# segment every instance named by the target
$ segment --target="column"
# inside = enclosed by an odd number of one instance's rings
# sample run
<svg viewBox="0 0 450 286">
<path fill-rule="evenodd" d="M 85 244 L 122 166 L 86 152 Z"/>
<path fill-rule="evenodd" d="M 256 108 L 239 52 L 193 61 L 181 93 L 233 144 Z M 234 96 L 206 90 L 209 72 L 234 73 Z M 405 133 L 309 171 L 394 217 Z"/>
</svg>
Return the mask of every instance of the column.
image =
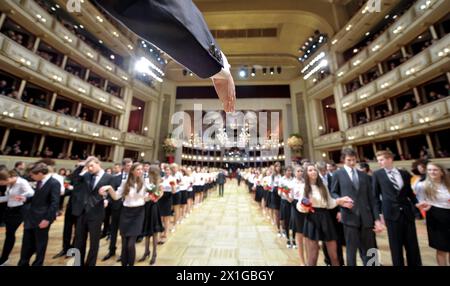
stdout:
<svg viewBox="0 0 450 286">
<path fill-rule="evenodd" d="M 1 29 L 3 25 L 6 18 L 6 13 L 2 13 L 0 16 L 0 29 Z"/>
<path fill-rule="evenodd" d="M 93 144 L 92 142 L 90 153 L 91 155 L 95 156 L 95 151 L 96 145 L 95 141 Z"/>
<path fill-rule="evenodd" d="M 386 102 L 387 102 L 388 107 L 389 111 L 393 112 L 393 108 L 392 103 L 390 98 L 388 98 Z"/>
<path fill-rule="evenodd" d="M 42 135 L 39 143 L 37 152 L 39 152 L 42 156 L 41 152 L 42 153 L 43 148 L 45 141 L 46 136 L 44 135 Z"/>
<path fill-rule="evenodd" d="M 79 101 L 75 115 L 76 117 L 80 116 L 82 105 L 81 101 L 80 103 Z"/>
<path fill-rule="evenodd" d="M 96 124 L 100 124 L 102 115 L 102 111 L 100 108 L 98 111 L 97 119 L 95 121 Z"/>
<path fill-rule="evenodd" d="M 161 124 L 161 118 L 162 110 L 165 98 L 161 95 L 160 97 L 158 109 L 158 113 L 156 129 L 156 136 L 154 140 L 154 147 L 153 158 L 154 160 L 158 159 L 159 147 Z"/>
<path fill-rule="evenodd" d="M 383 71 L 383 69 L 382 64 L 380 63 L 381 62 L 377 63 L 378 70 L 381 76 L 384 72 Z"/>
<path fill-rule="evenodd" d="M 105 79 L 105 82 L 103 88 L 104 91 L 107 91 L 108 83 L 109 83 L 108 79 Z"/>
<path fill-rule="evenodd" d="M 367 120 L 370 121 L 371 120 L 371 116 L 369 107 L 366 107 L 365 109 Z"/>
<path fill-rule="evenodd" d="M 7 128 L 4 133 L 2 140 L 1 147 L 0 145 L 0 150 L 3 151 L 6 147 L 6 145 L 8 141 L 10 133 L 10 128 Z"/>
<path fill-rule="evenodd" d="M 61 68 L 64 69 L 65 69 L 65 68 L 67 64 L 68 56 L 66 55 L 64 55 L 61 65 Z"/>
<path fill-rule="evenodd" d="M 431 137 L 429 133 L 426 133 L 426 138 L 428 146 L 428 150 L 429 149 L 431 154 L 428 155 L 431 155 L 431 158 L 436 158 L 436 156 L 433 143 L 432 142 Z"/>
<path fill-rule="evenodd" d="M 402 149 L 401 143 L 399 139 L 396 139 L 396 143 L 399 155 L 405 155 L 403 152 L 403 147 Z"/>
<path fill-rule="evenodd" d="M 57 94 L 55 91 L 52 95 L 50 102 L 50 104 L 49 109 L 52 110 L 54 109 L 55 101 L 56 103 Z"/>
<path fill-rule="evenodd" d="M 416 86 L 415 88 L 414 86 L 413 90 L 414 96 L 416 100 L 417 104 L 421 104 L 421 100 L 419 92 Z"/>
<path fill-rule="evenodd" d="M 36 52 L 38 49 L 40 43 L 40 39 L 38 36 L 35 41 L 32 49 L 33 53 L 37 53 Z"/>
<path fill-rule="evenodd" d="M 27 82 L 26 80 L 22 80 L 19 87 L 18 94 L 18 98 L 22 98 L 22 95 L 25 88 Z"/>
<path fill-rule="evenodd" d="M 431 25 L 430 25 L 429 29 L 432 36 L 432 39 L 436 40 L 438 39 L 438 35 L 435 28 L 433 24 Z"/>
<path fill-rule="evenodd" d="M 67 150 L 67 155 L 70 159 L 71 155 L 71 154 L 73 146 L 73 142 L 74 142 L 72 138 L 69 142 L 69 144 Z"/>
<path fill-rule="evenodd" d="M 90 69 L 87 69 L 86 72 L 84 79 L 84 81 L 86 81 L 87 82 L 89 78 L 90 73 Z"/>
<path fill-rule="evenodd" d="M 378 151 L 375 143 L 373 142 L 372 141 L 372 146 L 374 154 L 376 154 L 377 150 Z"/>
</svg>

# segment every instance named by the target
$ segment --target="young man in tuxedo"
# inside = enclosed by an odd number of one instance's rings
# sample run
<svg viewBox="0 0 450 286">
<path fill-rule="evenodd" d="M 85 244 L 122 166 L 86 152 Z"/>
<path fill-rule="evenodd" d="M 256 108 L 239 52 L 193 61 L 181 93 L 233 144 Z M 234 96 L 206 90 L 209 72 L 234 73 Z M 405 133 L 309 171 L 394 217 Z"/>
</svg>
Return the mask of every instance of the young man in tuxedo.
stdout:
<svg viewBox="0 0 450 286">
<path fill-rule="evenodd" d="M 48 235 L 51 224 L 56 218 L 59 206 L 60 192 L 61 187 L 59 182 L 49 174 L 49 169 L 47 165 L 43 163 L 37 163 L 31 167 L 30 174 L 31 178 L 36 182 L 35 194 L 32 198 L 28 200 L 24 206 L 24 231 L 20 258 L 18 266 L 28 266 L 32 255 L 35 253 L 36 257 L 33 266 L 43 266 L 48 240 Z M 22 199 L 26 200 L 24 196 Z"/>
<path fill-rule="evenodd" d="M 406 251 L 407 261 L 407 266 L 418 266 L 422 265 L 415 224 L 415 217 L 411 206 L 418 203 L 410 185 L 411 175 L 406 171 L 395 168 L 393 163 L 394 157 L 390 151 L 380 151 L 375 154 L 380 168 L 373 173 L 372 181 L 379 212 L 382 212 L 387 229 L 393 266 L 404 266 L 403 247 Z"/>
<path fill-rule="evenodd" d="M 78 217 L 77 221 L 76 232 L 75 247 L 80 251 L 81 257 L 81 265 L 94 266 L 96 265 L 97 258 L 101 233 L 101 226 L 104 219 L 105 211 L 105 198 L 99 195 L 99 189 L 103 187 L 112 185 L 113 181 L 112 175 L 108 174 L 102 169 L 100 161 L 95 157 L 90 157 L 84 162 L 80 163 L 79 167 L 74 172 L 74 176 L 78 176 L 79 184 L 72 194 L 73 198 L 72 210 L 74 215 Z M 87 238 L 89 234 L 90 246 L 88 255 L 85 261 Z"/>
<path fill-rule="evenodd" d="M 219 186 L 219 196 L 222 197 L 223 197 L 224 193 L 224 185 L 226 181 L 225 171 L 222 168 L 217 175 L 217 180 L 216 182 Z"/>
<path fill-rule="evenodd" d="M 342 151 L 341 157 L 344 164 L 344 167 L 334 173 L 332 181 L 331 190 L 332 196 L 336 198 L 344 196 L 349 196 L 353 201 L 353 206 L 349 208 L 340 207 L 340 211 L 337 215 L 339 220 L 343 224 L 346 247 L 347 266 L 356 266 L 356 255 L 358 248 L 365 266 L 368 260 L 367 251 L 372 248 L 376 248 L 376 241 L 375 232 L 379 232 L 383 229 L 375 198 L 370 179 L 368 175 L 356 169 L 356 162 L 357 154 L 353 149 L 347 148 Z"/>
<path fill-rule="evenodd" d="M 120 216 L 122 207 L 122 200 L 114 200 L 110 197 L 108 197 L 109 204 L 111 207 L 110 237 L 109 251 L 106 256 L 102 257 L 102 261 L 106 261 L 112 257 L 115 256 L 116 248 L 117 237 L 119 229 Z M 117 174 L 113 177 L 111 185 L 116 191 L 122 183 L 128 179 L 128 175 L 133 163 L 133 161 L 129 158 L 124 158 L 122 162 L 122 173 Z M 120 262 L 120 256 L 118 260 Z"/>
<path fill-rule="evenodd" d="M 211 78 L 219 98 L 223 104 L 225 112 L 233 112 L 235 108 L 235 86 L 227 59 L 214 39 L 204 19 L 202 14 L 191 0 L 176 1 L 170 0 L 123 0 L 119 1 L 113 0 L 95 0 L 96 3 L 114 18 L 140 37 L 150 42 L 168 54 L 176 61 L 197 75 L 202 78 Z"/>
</svg>

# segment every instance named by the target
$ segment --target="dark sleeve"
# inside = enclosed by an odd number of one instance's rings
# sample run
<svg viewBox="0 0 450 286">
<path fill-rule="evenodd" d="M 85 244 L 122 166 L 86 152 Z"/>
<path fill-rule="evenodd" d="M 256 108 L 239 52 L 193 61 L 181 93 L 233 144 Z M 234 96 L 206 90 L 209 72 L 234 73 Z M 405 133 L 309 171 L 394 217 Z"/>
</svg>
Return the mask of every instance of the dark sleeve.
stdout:
<svg viewBox="0 0 450 286">
<path fill-rule="evenodd" d="M 407 194 L 407 195 L 410 200 L 414 205 L 418 203 L 418 201 L 415 194 L 414 193 L 411 186 L 411 175 L 407 172 L 405 171 L 404 173 L 406 178 L 406 182 L 404 182 L 406 188 Z"/>
<path fill-rule="evenodd" d="M 332 177 L 331 184 L 330 193 L 331 191 L 331 196 L 336 199 L 337 198 L 341 197 L 340 184 L 339 185 L 338 173 L 335 173 Z"/>
<path fill-rule="evenodd" d="M 60 191 L 60 184 L 59 182 L 55 180 L 52 184 L 50 189 L 49 192 L 49 201 L 50 199 L 48 210 L 46 216 L 46 220 L 47 220 L 51 223 L 56 219 L 56 215 L 59 209 Z"/>
<path fill-rule="evenodd" d="M 380 216 L 379 207 L 377 203 L 375 191 L 374 192 L 372 179 L 369 175 L 365 175 L 366 179 L 368 183 L 367 185 L 368 191 L 368 195 L 369 203 L 373 216 L 375 220 L 379 220 L 380 218 Z"/>
<path fill-rule="evenodd" d="M 372 191 L 374 196 L 375 201 L 375 205 L 374 206 L 376 207 L 375 211 L 379 214 L 383 213 L 382 212 L 382 208 L 380 196 L 381 192 L 381 188 L 379 184 L 378 173 L 376 172 L 374 172 L 372 178 Z"/>
</svg>

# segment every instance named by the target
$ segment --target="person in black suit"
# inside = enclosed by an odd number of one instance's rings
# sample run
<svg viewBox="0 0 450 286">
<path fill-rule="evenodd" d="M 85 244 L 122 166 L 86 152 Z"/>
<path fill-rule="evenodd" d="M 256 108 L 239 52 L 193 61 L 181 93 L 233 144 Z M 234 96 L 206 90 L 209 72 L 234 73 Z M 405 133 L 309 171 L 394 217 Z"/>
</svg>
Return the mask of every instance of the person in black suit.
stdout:
<svg viewBox="0 0 450 286">
<path fill-rule="evenodd" d="M 123 204 L 122 200 L 113 200 L 110 195 L 108 198 L 109 204 L 111 207 L 111 211 L 110 234 L 110 241 L 108 254 L 103 257 L 101 261 L 105 261 L 116 255 L 115 254 L 116 250 L 116 245 L 119 227 L 121 212 Z M 128 158 L 124 158 L 122 162 L 122 172 L 115 175 L 114 174 L 112 187 L 115 191 L 119 188 L 123 181 L 125 181 L 128 179 L 128 175 L 133 164 L 132 159 Z M 118 261 L 121 259 L 119 257 Z"/>
<path fill-rule="evenodd" d="M 94 266 L 96 265 L 97 258 L 101 233 L 101 227 L 105 213 L 105 198 L 99 195 L 99 191 L 102 187 L 112 185 L 113 181 L 112 175 L 106 173 L 101 167 L 100 161 L 95 157 L 90 157 L 84 162 L 80 163 L 79 167 L 74 172 L 74 176 L 79 176 L 80 183 L 73 192 L 73 200 L 72 205 L 73 215 L 78 217 L 77 221 L 76 232 L 75 247 L 80 251 L 81 257 L 81 265 Z M 87 238 L 89 234 L 90 246 L 89 253 L 86 260 L 85 259 Z"/>
<path fill-rule="evenodd" d="M 336 172 L 337 168 L 336 163 L 334 161 L 330 161 L 326 163 L 326 167 L 327 171 L 326 178 L 327 178 L 328 186 L 330 186 L 330 188 L 332 184 L 332 180 L 334 172 Z"/>
<path fill-rule="evenodd" d="M 422 265 L 415 224 L 415 217 L 411 205 L 411 201 L 414 205 L 418 203 L 417 199 L 413 192 L 410 184 L 411 176 L 407 171 L 397 169 L 393 165 L 393 154 L 389 151 L 380 151 L 376 153 L 377 160 L 381 169 L 375 171 L 372 176 L 373 182 L 373 188 L 375 192 L 375 198 L 377 201 L 378 213 L 382 213 L 387 229 L 393 266 L 404 266 L 403 247 L 406 251 L 407 261 L 407 266 L 418 266 Z M 380 194 L 382 198 L 380 201 Z"/>
<path fill-rule="evenodd" d="M 216 183 L 219 185 L 219 196 L 223 197 L 224 193 L 224 186 L 226 179 L 225 172 L 223 169 L 219 171 Z"/>
<path fill-rule="evenodd" d="M 56 218 L 59 207 L 60 191 L 61 187 L 59 182 L 50 176 L 47 164 L 41 163 L 37 163 L 31 167 L 30 174 L 31 178 L 36 182 L 35 194 L 31 199 L 27 199 L 24 209 L 24 231 L 20 258 L 18 266 L 28 266 L 32 255 L 36 254 L 35 261 L 31 264 L 34 266 L 42 266 L 44 263 L 45 255 L 48 242 L 48 235 L 51 224 Z"/>
<path fill-rule="evenodd" d="M 94 0 L 99 6 L 114 18 L 140 37 L 150 42 L 162 50 L 183 66 L 202 78 L 212 78 L 217 93 L 224 106 L 226 112 L 234 112 L 235 100 L 235 88 L 233 79 L 230 72 L 230 66 L 226 58 L 215 41 L 201 13 L 191 0 L 176 1 L 170 0 Z"/>
<path fill-rule="evenodd" d="M 372 188 L 370 179 L 368 175 L 356 169 L 356 160 L 357 154 L 353 149 L 347 148 L 342 151 L 342 160 L 344 163 L 344 167 L 334 173 L 331 188 L 332 196 L 336 198 L 344 196 L 349 196 L 353 201 L 353 206 L 350 208 L 341 207 L 338 216 L 344 227 L 344 233 L 346 245 L 347 266 L 356 266 L 356 253 L 359 248 L 364 265 L 367 265 L 368 258 L 367 253 L 368 250 L 376 247 L 374 231 L 379 232 L 383 230 L 374 193 L 371 188 Z"/>
</svg>

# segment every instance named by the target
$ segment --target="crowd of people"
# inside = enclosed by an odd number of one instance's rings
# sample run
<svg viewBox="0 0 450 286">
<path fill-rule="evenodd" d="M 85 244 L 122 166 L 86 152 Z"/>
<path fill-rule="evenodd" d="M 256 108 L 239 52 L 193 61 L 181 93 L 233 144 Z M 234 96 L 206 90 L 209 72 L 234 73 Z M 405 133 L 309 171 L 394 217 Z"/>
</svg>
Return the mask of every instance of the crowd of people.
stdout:
<svg viewBox="0 0 450 286">
<path fill-rule="evenodd" d="M 44 265 L 49 230 L 56 217 L 64 213 L 64 221 L 61 251 L 53 257 L 54 259 L 68 255 L 68 251 L 72 248 L 79 249 L 81 256 L 81 265 L 93 266 L 97 264 L 100 239 L 105 238 L 109 240 L 109 250 L 103 261 L 116 257 L 117 237 L 120 232 L 122 245 L 118 259 L 125 267 L 134 265 L 136 258 L 136 242 L 145 239 L 145 251 L 139 261 L 146 261 L 151 253 L 150 266 L 156 262 L 158 244 L 164 244 L 169 236 L 184 219 L 207 198 L 216 183 L 218 177 L 223 192 L 224 172 L 216 169 L 184 166 L 180 167 L 176 164 L 142 162 L 134 162 L 126 157 L 121 164 L 116 164 L 111 168 L 104 169 L 98 158 L 91 156 L 80 162 L 73 171 L 62 168 L 57 171 L 53 159 L 42 159 L 28 166 L 21 162 L 16 163 L 15 168 L 9 171 L 5 166 L 0 166 L 0 202 L 7 204 L 3 214 L 6 228 L 6 235 L 0 259 L 0 265 L 6 265 L 15 243 L 15 236 L 20 224 L 24 224 L 23 240 L 18 266 L 29 266 L 32 255 L 37 254 L 32 266 Z M 88 237 L 90 243 L 88 252 L 86 252 Z M 152 240 L 152 252 L 150 252 L 150 240 Z"/>
<path fill-rule="evenodd" d="M 278 236 L 286 238 L 287 247 L 298 249 L 300 265 L 317 266 L 319 242 L 322 242 L 326 265 L 357 265 L 357 254 L 358 250 L 363 265 L 367 265 L 373 256 L 372 249 L 377 249 L 376 233 L 387 231 L 390 252 L 393 266 L 405 266 L 404 249 L 406 253 L 406 262 L 409 267 L 422 265 L 415 220 L 426 218 L 429 246 L 436 250 L 436 260 L 438 265 L 450 265 L 450 178 L 445 168 L 437 163 L 421 160 L 414 161 L 412 173 L 395 167 L 393 154 L 389 151 L 380 151 L 375 154 L 380 168 L 372 173 L 368 164 L 363 162 L 357 164 L 357 153 L 351 149 L 344 149 L 341 156 L 342 168 L 338 169 L 333 162 L 319 162 L 315 163 L 305 160 L 283 170 L 278 163 L 267 168 L 257 168 L 240 171 L 238 180 L 244 179 L 256 202 L 260 203 L 261 215 L 271 221 L 278 231 Z M 345 262 L 343 252 L 344 246 L 346 251 Z"/>
</svg>

